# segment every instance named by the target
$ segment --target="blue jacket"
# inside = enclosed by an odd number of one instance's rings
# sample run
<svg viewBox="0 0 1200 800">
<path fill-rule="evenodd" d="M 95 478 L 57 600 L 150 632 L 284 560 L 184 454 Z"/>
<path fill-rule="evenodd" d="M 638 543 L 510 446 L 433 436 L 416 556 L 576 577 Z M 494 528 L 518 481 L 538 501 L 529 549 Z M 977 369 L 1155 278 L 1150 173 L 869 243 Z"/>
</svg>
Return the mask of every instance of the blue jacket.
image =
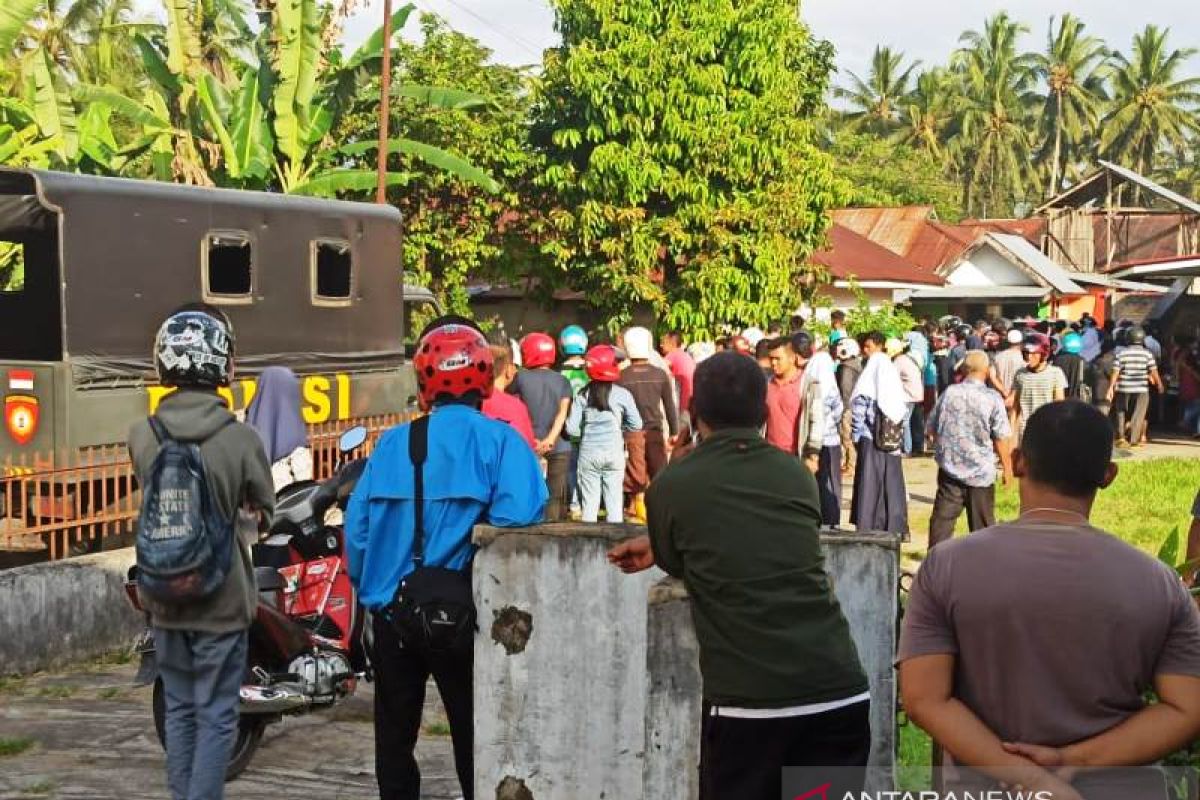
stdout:
<svg viewBox="0 0 1200 800">
<path fill-rule="evenodd" d="M 484 417 L 479 411 L 461 404 L 436 407 L 429 426 L 428 453 L 424 468 L 425 565 L 467 570 L 476 550 L 470 540 L 472 529 L 479 522 L 505 527 L 527 526 L 541 520 L 548 494 L 537 459 L 518 433 L 508 425 Z M 391 603 L 400 580 L 413 570 L 414 518 L 413 514 L 414 476 L 408 452 L 409 424 L 389 430 L 380 439 L 349 502 L 345 519 L 346 551 L 350 578 L 359 590 L 361 603 L 372 610 Z"/>
</svg>

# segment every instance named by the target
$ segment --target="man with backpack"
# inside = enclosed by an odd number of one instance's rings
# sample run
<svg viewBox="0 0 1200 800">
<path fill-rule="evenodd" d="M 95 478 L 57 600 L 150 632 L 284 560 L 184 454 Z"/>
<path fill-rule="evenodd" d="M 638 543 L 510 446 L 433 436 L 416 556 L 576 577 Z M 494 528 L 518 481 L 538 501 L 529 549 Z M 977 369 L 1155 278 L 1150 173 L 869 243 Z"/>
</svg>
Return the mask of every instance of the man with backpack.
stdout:
<svg viewBox="0 0 1200 800">
<path fill-rule="evenodd" d="M 257 594 L 248 546 L 269 521 L 275 501 L 271 470 L 259 435 L 237 422 L 216 390 L 231 383 L 234 365 L 234 334 L 225 314 L 203 303 L 181 307 L 167 318 L 156 335 L 154 357 L 160 384 L 173 389 L 150 419 L 136 423 L 129 432 L 128 449 L 144 496 L 137 538 L 139 597 L 150 616 L 166 703 L 165 720 L 168 784 L 173 800 L 221 800 L 228 761 L 238 729 L 238 699 L 247 659 L 247 631 L 255 615 Z"/>
<path fill-rule="evenodd" d="M 449 722 L 458 776 L 465 800 L 473 798 L 473 640 L 476 628 L 470 574 L 475 548 L 470 540 L 473 527 L 482 521 L 495 526 L 525 526 L 540 521 L 549 495 L 535 455 L 512 427 L 481 415 L 480 406 L 493 390 L 493 356 L 481 331 L 466 318 L 447 316 L 434 321 L 422 332 L 413 361 L 424 417 L 386 432 L 380 439 L 350 500 L 345 525 L 348 572 L 372 618 L 370 655 L 376 678 L 375 711 L 376 772 L 381 800 L 419 800 L 421 776 L 414 754 L 420 727 L 427 680 L 432 675 L 437 684 Z"/>
</svg>

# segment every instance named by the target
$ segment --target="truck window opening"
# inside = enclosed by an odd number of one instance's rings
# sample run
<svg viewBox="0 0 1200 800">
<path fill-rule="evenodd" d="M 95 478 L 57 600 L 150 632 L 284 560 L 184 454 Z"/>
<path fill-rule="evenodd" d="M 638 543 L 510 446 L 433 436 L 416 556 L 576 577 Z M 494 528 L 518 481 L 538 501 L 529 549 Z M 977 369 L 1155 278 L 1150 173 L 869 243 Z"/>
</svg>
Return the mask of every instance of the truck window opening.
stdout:
<svg viewBox="0 0 1200 800">
<path fill-rule="evenodd" d="M 316 241 L 314 249 L 315 289 L 314 300 L 350 300 L 352 293 L 352 253 L 349 243 L 338 241 Z"/>
<path fill-rule="evenodd" d="M 232 233 L 208 234 L 206 245 L 206 292 L 215 299 L 228 298 L 248 298 L 252 291 L 252 245 L 247 236 Z"/>
<path fill-rule="evenodd" d="M 23 243 L 4 240 L 0 240 L 0 292 L 10 294 L 16 294 L 24 291 L 25 281 L 25 249 Z"/>
</svg>

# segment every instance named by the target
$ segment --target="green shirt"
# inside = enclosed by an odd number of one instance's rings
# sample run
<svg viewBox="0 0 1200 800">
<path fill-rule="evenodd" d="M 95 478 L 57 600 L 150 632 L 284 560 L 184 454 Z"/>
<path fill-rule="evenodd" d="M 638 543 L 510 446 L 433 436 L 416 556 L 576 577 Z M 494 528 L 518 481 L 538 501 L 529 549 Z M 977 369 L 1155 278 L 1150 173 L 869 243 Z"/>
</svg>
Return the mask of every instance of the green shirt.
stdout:
<svg viewBox="0 0 1200 800">
<path fill-rule="evenodd" d="M 669 465 L 652 483 L 646 495 L 649 534 L 657 564 L 668 573 L 683 580 L 691 598 L 706 701 L 719 705 L 774 708 L 842 700 L 869 689 L 843 613 L 826 574 L 817 531 L 821 523 L 818 489 L 814 476 L 799 461 L 765 442 L 756 430 L 730 429 L 711 434 L 690 456 Z"/>
</svg>

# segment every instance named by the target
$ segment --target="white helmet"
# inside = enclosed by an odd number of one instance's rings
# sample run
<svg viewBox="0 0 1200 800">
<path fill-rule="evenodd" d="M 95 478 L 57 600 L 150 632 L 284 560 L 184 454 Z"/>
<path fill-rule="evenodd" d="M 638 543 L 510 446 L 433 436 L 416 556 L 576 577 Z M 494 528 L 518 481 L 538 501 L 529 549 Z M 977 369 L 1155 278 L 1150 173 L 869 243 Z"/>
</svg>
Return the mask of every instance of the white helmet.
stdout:
<svg viewBox="0 0 1200 800">
<path fill-rule="evenodd" d="M 860 356 L 860 348 L 856 340 L 852 337 L 847 336 L 838 340 L 835 349 L 835 355 L 840 360 L 844 360 Z"/>
<path fill-rule="evenodd" d="M 1022 330 L 1014 328 L 1007 333 L 1006 338 L 1008 345 L 1019 345 L 1024 343 L 1024 334 Z"/>
<path fill-rule="evenodd" d="M 741 335 L 749 344 L 751 348 L 757 347 L 758 343 L 765 338 L 765 334 L 759 327 L 748 327 L 742 331 Z"/>
<path fill-rule="evenodd" d="M 652 357 L 653 345 L 653 337 L 649 330 L 643 327 L 635 326 L 626 330 L 623 337 L 624 349 L 631 360 L 647 360 Z"/>
</svg>

